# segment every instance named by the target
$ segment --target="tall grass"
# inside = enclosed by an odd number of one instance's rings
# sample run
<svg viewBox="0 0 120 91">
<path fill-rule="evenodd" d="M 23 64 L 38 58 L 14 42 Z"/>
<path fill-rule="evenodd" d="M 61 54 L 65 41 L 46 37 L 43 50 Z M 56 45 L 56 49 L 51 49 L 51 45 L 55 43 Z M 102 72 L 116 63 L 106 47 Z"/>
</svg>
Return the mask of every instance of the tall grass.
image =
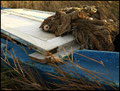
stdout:
<svg viewBox="0 0 120 91">
<path fill-rule="evenodd" d="M 89 70 L 83 67 L 82 67 L 76 63 L 73 62 L 73 58 L 69 58 L 69 55 L 68 57 L 68 61 L 64 67 L 65 67 L 65 69 L 72 73 L 69 73 L 65 72 L 61 67 L 56 64 L 55 60 L 58 61 L 53 54 L 50 53 L 49 56 L 51 55 L 51 64 L 50 61 L 48 65 L 50 65 L 56 69 L 58 75 L 53 75 L 55 74 L 46 72 L 47 75 L 51 77 L 51 79 L 61 80 L 61 83 L 49 82 L 45 79 L 42 79 L 45 77 L 41 77 L 44 75 L 41 75 L 41 74 L 36 67 L 32 68 L 31 68 L 28 66 L 27 65 L 23 66 L 22 62 L 17 58 L 15 53 L 14 52 L 14 50 L 12 50 L 14 54 L 15 55 L 12 55 L 6 48 L 4 53 L 4 51 L 3 50 L 3 55 L 5 56 L 4 60 L 3 58 L 1 58 L 3 65 L 2 63 L 1 82 L 1 86 L 3 90 L 11 90 L 9 89 L 16 90 L 29 90 L 27 89 L 34 90 L 70 90 L 94 90 L 98 89 L 101 90 L 105 90 L 106 88 L 98 81 L 99 80 L 108 85 L 109 86 L 115 90 L 119 89 L 115 87 L 114 88 L 114 83 L 108 80 L 101 76 L 99 75 L 104 73 L 94 72 Z M 75 66 L 79 68 L 79 69 L 84 71 L 93 81 L 90 81 L 85 78 L 81 77 L 77 71 L 76 70 Z M 104 64 L 103 63 L 96 60 L 88 57 L 84 55 L 80 54 L 76 54 L 87 58 L 104 66 Z M 6 53 L 7 53 L 12 57 L 14 66 L 13 64 L 12 66 L 8 59 Z M 74 64 L 70 67 L 75 70 L 74 72 L 67 67 L 69 67 L 68 63 Z M 76 75 L 77 78 L 73 77 L 73 74 Z M 71 53 L 73 53 L 72 50 L 71 48 Z M 95 78 L 99 79 L 97 80 L 95 79 Z M 5 65 L 7 64 L 8 66 Z M 9 69 L 8 67 L 9 65 Z M 67 53 L 66 54 L 67 56 Z M 80 79 L 77 79 L 78 78 Z M 102 78 L 104 79 L 101 79 Z"/>
<path fill-rule="evenodd" d="M 119 1 L 110 1 L 112 2 L 106 1 L 1 1 L 1 7 L 16 8 L 23 8 L 34 9 L 38 10 L 51 11 L 56 11 L 61 8 L 70 7 L 79 7 L 81 5 L 93 5 L 98 6 L 104 10 L 105 10 L 104 15 L 105 15 L 111 18 L 113 17 L 117 17 L 118 20 L 119 16 Z"/>
<path fill-rule="evenodd" d="M 53 54 L 49 53 L 49 54 L 51 57 L 50 61 L 48 58 L 47 60 L 51 63 L 47 64 L 50 65 L 54 67 L 59 75 L 54 75 L 51 73 L 45 73 L 52 77 L 52 79 L 56 79 L 61 81 L 63 83 L 59 84 L 54 82 L 49 82 L 44 79 L 41 78 L 43 78 L 40 72 L 35 68 L 34 67 L 34 71 L 29 67 L 26 65 L 28 67 L 23 66 L 16 56 L 13 49 L 14 56 L 7 50 L 6 49 L 4 53 L 3 51 L 3 55 L 5 56 L 4 60 L 2 57 L 1 60 L 2 64 L 3 62 L 1 69 L 2 67 L 1 78 L 1 86 L 3 90 L 44 90 L 52 90 L 50 89 L 59 90 L 93 90 L 97 89 L 101 90 L 105 90 L 105 87 L 99 82 L 94 78 L 96 78 L 107 84 L 113 88 L 113 89 L 118 90 L 110 84 L 114 84 L 112 82 L 108 81 L 104 77 L 100 77 L 100 73 L 93 72 L 89 70 L 84 68 L 77 64 L 77 60 L 75 65 L 74 61 L 73 63 L 73 58 L 69 58 L 69 55 L 68 58 L 69 62 L 85 72 L 93 81 L 94 82 L 91 82 L 83 78 L 79 75 L 77 71 L 75 72 L 71 71 L 67 66 L 65 66 L 67 70 L 76 75 L 79 79 L 74 78 L 72 74 L 68 74 L 57 65 L 56 62 L 62 62 L 62 60 L 58 60 Z M 98 6 L 106 11 L 105 13 L 104 11 L 105 16 L 115 19 L 118 19 L 119 15 L 119 1 L 112 1 L 110 2 L 104 1 L 64 1 L 1 1 L 1 7 L 16 8 L 24 8 L 40 10 L 51 11 L 56 11 L 60 8 L 71 7 L 78 7 L 81 5 L 94 5 Z M 104 64 L 103 63 L 85 56 L 81 54 L 77 54 L 87 58 L 104 66 Z M 7 53 L 12 57 L 14 66 L 10 64 L 9 60 L 7 57 L 6 53 Z M 75 70 L 76 70 L 74 66 L 71 67 Z M 101 78 L 104 78 L 105 80 L 104 82 Z M 71 50 L 71 55 L 73 52 L 71 48 Z M 7 64 L 8 66 L 5 65 Z M 8 67 L 9 65 L 9 69 Z M 37 75 L 37 79 L 36 77 Z"/>
</svg>

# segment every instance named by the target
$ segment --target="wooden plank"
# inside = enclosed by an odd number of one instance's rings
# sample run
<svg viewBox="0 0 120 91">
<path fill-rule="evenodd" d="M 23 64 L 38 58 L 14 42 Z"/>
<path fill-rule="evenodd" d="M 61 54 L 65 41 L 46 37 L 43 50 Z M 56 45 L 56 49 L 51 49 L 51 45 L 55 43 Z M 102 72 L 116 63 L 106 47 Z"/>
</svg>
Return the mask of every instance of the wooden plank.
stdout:
<svg viewBox="0 0 120 91">
<path fill-rule="evenodd" d="M 22 17 L 18 15 L 16 15 L 16 10 L 13 14 L 14 9 L 13 11 L 9 10 L 12 13 L 6 12 L 2 12 L 5 10 L 2 10 L 1 19 L 1 27 L 2 31 L 1 32 L 8 35 L 9 36 L 17 40 L 17 41 L 21 41 L 22 40 L 29 43 L 27 44 L 31 44 L 32 47 L 36 47 L 38 49 L 36 50 L 43 51 L 50 51 L 55 49 L 66 44 L 67 43 L 71 43 L 76 40 L 74 38 L 72 35 L 69 35 L 61 37 L 56 37 L 54 34 L 45 32 L 40 29 L 39 27 L 42 22 L 42 21 L 37 22 L 39 21 L 32 20 L 32 18 L 35 16 L 30 15 L 32 16 L 31 19 L 25 17 Z M 41 16 L 45 18 L 44 15 L 46 14 L 42 13 L 36 12 L 40 14 L 36 15 L 37 16 L 41 15 Z M 22 12 L 24 16 L 24 14 L 22 10 L 19 10 L 19 15 L 21 11 Z M 30 13 L 29 14 L 31 13 L 29 12 L 33 13 L 33 10 L 28 12 Z M 40 18 L 38 17 L 34 17 L 39 20 Z M 26 15 L 28 14 L 27 12 Z"/>
<path fill-rule="evenodd" d="M 4 9 L 6 10 L 2 10 L 2 12 L 11 14 L 19 16 L 26 18 L 28 18 L 36 21 L 40 21 L 40 22 L 44 20 L 46 18 L 54 14 L 55 13 L 50 13 L 46 14 L 48 13 L 38 12 L 31 12 L 31 10 L 25 9 Z M 43 18 L 43 16 L 44 16 L 44 17 Z"/>
<path fill-rule="evenodd" d="M 12 12 L 10 12 L 6 11 L 8 12 L 4 11 L 2 12 L 7 13 L 13 15 L 19 16 L 33 20 L 40 22 L 44 20 L 40 18 L 40 19 L 35 18 L 37 17 L 32 16 L 24 15 L 18 13 Z"/>
<path fill-rule="evenodd" d="M 29 55 L 29 56 L 32 60 L 42 63 L 46 63 L 45 60 L 45 56 L 40 54 L 36 52 Z"/>
<path fill-rule="evenodd" d="M 36 52 L 29 55 L 29 57 L 33 60 L 40 63 L 54 63 L 52 62 L 57 63 L 64 63 L 66 62 L 62 60 L 57 58 L 53 55 L 49 56 L 45 56 Z M 54 57 L 54 58 L 53 59 L 53 57 Z"/>
<path fill-rule="evenodd" d="M 30 43 L 39 48 L 41 48 L 45 50 L 51 50 L 57 47 L 55 46 L 54 45 L 41 40 L 31 36 L 22 32 L 16 30 L 12 30 L 14 29 L 8 27 L 4 27 L 2 26 L 3 29 L 5 29 L 5 31 L 10 32 L 9 33 L 14 35 Z M 8 30 L 9 31 L 7 31 L 7 30 Z"/>
<path fill-rule="evenodd" d="M 68 43 L 63 46 L 60 46 L 55 54 L 54 52 L 53 54 L 56 58 L 60 60 L 64 58 L 65 56 L 69 55 L 74 52 L 80 48 L 78 44 L 77 45 L 75 41 L 71 42 L 73 43 Z M 29 54 L 29 57 L 33 60 L 37 61 L 41 61 L 42 58 L 42 61 L 45 57 L 45 56 L 37 52 L 33 52 L 35 53 Z"/>
<path fill-rule="evenodd" d="M 17 29 L 17 31 L 22 31 L 20 32 L 26 33 L 34 37 L 38 38 L 42 40 L 46 40 L 50 39 L 55 38 L 55 35 L 53 34 L 42 31 L 41 27 L 40 29 L 39 27 L 41 23 L 42 22 L 39 22 L 31 20 L 17 16 L 13 15 L 5 15 L 3 16 L 2 14 L 1 18 L 1 22 L 2 26 L 1 27 L 3 26 L 8 27 L 15 29 Z M 12 22 L 13 23 L 10 22 L 11 20 Z"/>
<path fill-rule="evenodd" d="M 20 44 L 21 46 L 21 44 L 28 47 L 30 49 L 36 50 L 38 52 L 44 55 L 48 54 L 46 52 L 46 51 L 40 48 L 38 48 L 34 46 L 30 43 L 26 42 L 26 41 L 19 38 L 13 35 L 6 32 L 2 33 L 1 32 L 1 37 L 6 39 L 7 40 L 8 40 L 16 44 Z M 56 53 L 57 52 L 57 48 L 59 47 L 57 47 L 49 51 L 52 53 Z M 3 32 L 5 30 L 0 30 Z M 8 35 L 9 35 L 9 36 L 8 37 Z"/>
</svg>

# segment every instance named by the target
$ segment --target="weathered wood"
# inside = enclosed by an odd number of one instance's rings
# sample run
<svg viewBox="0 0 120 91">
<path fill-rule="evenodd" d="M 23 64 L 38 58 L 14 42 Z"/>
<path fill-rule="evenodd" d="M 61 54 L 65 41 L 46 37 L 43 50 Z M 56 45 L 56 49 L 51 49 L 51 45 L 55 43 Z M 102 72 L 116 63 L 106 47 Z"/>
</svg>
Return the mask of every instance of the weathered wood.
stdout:
<svg viewBox="0 0 120 91">
<path fill-rule="evenodd" d="M 48 13 L 42 13 L 41 15 L 41 12 L 31 12 L 31 10 L 27 9 L 6 9 L 1 11 L 4 13 L 5 13 L 13 15 L 19 16 L 33 20 L 40 22 L 44 20 L 43 19 L 47 18 L 48 17 L 53 14 L 55 13 L 46 14 Z M 44 16 L 44 17 L 43 18 L 43 16 Z"/>
<path fill-rule="evenodd" d="M 57 50 L 57 52 L 52 54 L 53 55 L 58 59 L 60 60 L 64 58 L 65 56 L 69 56 L 71 54 L 75 51 L 79 49 L 80 48 L 79 45 L 78 46 L 74 40 L 72 43 L 68 43 L 63 46 L 60 46 Z M 31 54 L 29 54 L 29 57 L 33 60 L 41 62 L 41 61 L 45 60 L 45 55 L 43 55 L 37 52 Z"/>
<path fill-rule="evenodd" d="M 56 58 L 53 54 L 51 54 L 50 52 L 48 56 L 43 55 L 39 53 L 35 52 L 36 53 L 29 54 L 29 57 L 33 60 L 40 63 L 49 63 L 47 64 L 52 63 L 63 63 L 66 62 L 61 59 Z"/>
<path fill-rule="evenodd" d="M 38 19 L 42 19 L 41 17 L 45 18 L 48 16 L 54 14 L 49 12 L 48 15 L 46 11 L 45 13 L 43 12 L 38 12 L 31 10 L 26 11 L 22 9 L 7 9 L 9 10 L 5 9 L 7 10 L 0 10 L 2 11 L 1 14 L 1 30 L 2 30 L 1 32 L 14 39 L 28 46 L 31 46 L 31 48 L 35 49 L 35 50 L 40 52 L 43 53 L 47 51 L 54 51 L 53 54 L 55 49 L 57 52 L 57 48 L 66 44 L 67 43 L 72 43 L 74 41 L 74 37 L 71 35 L 69 35 L 61 37 L 56 37 L 54 34 L 45 32 L 40 28 L 39 27 L 42 21 L 39 21 L 39 22 L 31 18 L 35 17 L 33 18 L 40 20 Z M 25 18 L 28 17 L 30 18 Z M 40 17 L 38 16 L 42 16 Z M 47 16 L 44 16 L 45 15 Z"/>
</svg>

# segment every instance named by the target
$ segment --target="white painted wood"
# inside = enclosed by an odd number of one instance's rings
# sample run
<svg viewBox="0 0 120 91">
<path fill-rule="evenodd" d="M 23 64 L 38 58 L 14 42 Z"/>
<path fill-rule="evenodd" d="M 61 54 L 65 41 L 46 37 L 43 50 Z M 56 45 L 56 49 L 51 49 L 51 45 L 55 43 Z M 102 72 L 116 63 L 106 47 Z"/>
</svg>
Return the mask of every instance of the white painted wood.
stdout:
<svg viewBox="0 0 120 91">
<path fill-rule="evenodd" d="M 17 31 L 21 31 L 22 32 L 30 35 L 36 38 L 38 38 L 42 40 L 46 40 L 47 42 L 48 39 L 55 38 L 55 35 L 53 34 L 42 31 L 39 27 L 41 23 L 42 22 L 35 21 L 28 19 L 13 15 L 3 15 L 5 16 L 1 16 L 1 22 L 2 26 L 5 26 L 13 29 L 13 30 L 17 29 Z"/>
<path fill-rule="evenodd" d="M 75 51 L 79 49 L 81 47 L 77 44 L 76 43 L 74 40 L 71 44 L 71 41 L 70 43 L 66 43 L 65 45 L 59 47 L 57 51 L 58 52 L 53 54 L 57 59 L 61 59 Z M 44 60 L 45 58 L 45 56 L 37 52 L 35 52 L 28 55 L 32 58 L 33 58 L 33 61 L 35 59 L 40 60 Z"/>
<path fill-rule="evenodd" d="M 2 12 L 7 12 L 7 13 L 16 15 L 21 16 L 26 18 L 33 19 L 37 21 L 42 21 L 42 18 L 44 18 L 44 19 L 54 14 L 54 13 L 49 14 L 40 12 L 32 12 L 32 10 L 26 9 L 4 9 L 6 10 L 2 10 Z"/>
<path fill-rule="evenodd" d="M 48 40 L 47 42 L 48 42 L 57 46 L 60 46 L 67 43 L 72 42 L 74 41 L 74 37 L 72 35 L 68 35 L 66 36 L 53 38 Z"/>
<path fill-rule="evenodd" d="M 43 20 L 42 18 L 42 21 L 35 21 L 40 19 L 40 17 L 47 18 L 45 17 L 51 16 L 50 14 L 37 12 L 33 12 L 29 10 L 26 11 L 22 9 L 4 9 L 6 10 L 1 10 L 1 29 L 5 30 L 5 31 L 18 37 L 32 44 L 36 47 L 40 48 L 46 51 L 46 50 L 48 51 L 54 49 L 54 48 L 62 46 L 66 44 L 67 43 L 72 43 L 74 41 L 74 37 L 70 35 L 69 35 L 62 37 L 57 37 L 53 34 L 42 31 L 39 27 Z M 39 17 L 34 17 L 36 16 L 41 16 Z M 28 17 L 30 18 L 25 18 Z"/>
<path fill-rule="evenodd" d="M 1 11 L 4 13 L 8 13 L 9 14 L 18 16 L 26 18 L 40 22 L 44 20 L 40 18 L 39 19 L 33 16 L 26 15 L 14 12 L 5 11 Z"/>
<path fill-rule="evenodd" d="M 29 54 L 29 58 L 30 57 L 40 60 L 44 60 L 45 58 L 45 56 L 37 52 L 33 52 L 35 53 Z"/>
<path fill-rule="evenodd" d="M 9 33 L 14 35 L 30 43 L 39 48 L 41 48 L 45 50 L 51 50 L 55 48 L 56 48 L 56 46 L 52 44 L 46 42 L 34 37 L 19 31 L 11 28 L 10 27 L 6 27 L 2 25 L 1 25 L 3 30 L 4 28 L 6 32 L 10 32 Z"/>
</svg>

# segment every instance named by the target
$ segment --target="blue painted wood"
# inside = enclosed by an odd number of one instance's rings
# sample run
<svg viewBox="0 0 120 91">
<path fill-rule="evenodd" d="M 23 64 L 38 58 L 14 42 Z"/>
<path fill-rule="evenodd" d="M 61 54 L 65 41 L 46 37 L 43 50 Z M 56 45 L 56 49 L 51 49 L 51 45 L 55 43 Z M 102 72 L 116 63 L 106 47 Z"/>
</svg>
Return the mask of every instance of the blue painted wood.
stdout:
<svg viewBox="0 0 120 91">
<path fill-rule="evenodd" d="M 118 87 L 119 85 L 119 53 L 117 52 L 109 52 L 103 51 L 87 50 L 79 50 L 73 53 L 73 59 L 74 65 L 73 65 L 68 61 L 66 62 L 69 62 L 62 65 L 58 65 L 61 69 L 67 72 L 72 74 L 69 70 L 76 72 L 81 76 L 83 77 L 87 77 L 87 79 L 91 80 L 85 72 L 86 71 L 81 70 L 80 68 L 76 67 L 76 63 L 76 61 L 78 65 L 92 71 L 97 72 L 103 73 L 107 73 L 106 70 L 106 68 L 110 76 L 109 78 L 108 76 L 104 75 L 100 75 L 106 78 L 114 82 Z M 55 72 L 56 72 L 55 68 L 49 65 L 45 64 L 41 64 L 30 59 L 23 49 L 22 46 L 18 45 L 8 41 L 7 51 L 8 50 L 13 56 L 14 54 L 12 50 L 12 48 L 14 49 L 15 53 L 19 60 L 25 64 L 30 65 L 28 66 L 32 67 L 36 66 L 39 70 L 44 76 L 47 80 L 53 81 L 53 79 L 51 80 L 46 74 L 45 76 L 45 72 L 50 72 L 48 73 Z M 1 57 L 4 58 L 3 51 L 6 54 L 8 59 L 9 59 L 10 63 L 13 63 L 12 57 L 7 53 L 4 51 L 6 46 L 6 40 L 1 38 L 1 49 L 3 52 L 1 52 Z M 24 45 L 24 47 L 28 54 L 30 54 L 36 51 L 33 50 L 30 50 L 26 47 Z M 99 62 L 101 62 L 102 61 L 105 66 L 105 68 L 99 63 L 93 61 L 88 58 L 91 58 L 98 61 Z M 11 37 L 13 36 L 11 35 L 10 34 L 5 32 L 5 34 L 9 35 Z M 77 78 L 77 77 L 74 73 L 73 76 Z M 71 67 L 75 67 L 76 71 Z M 67 70 L 65 67 L 65 66 L 69 68 Z M 26 43 L 25 41 L 21 41 L 21 42 L 25 42 Z M 4 9 L 6 8 L 2 8 L 0 9 Z M 103 84 L 105 83 L 100 82 Z M 1 31 L 4 32 L 4 30 Z M 112 80 L 111 79 L 111 78 L 112 76 Z M 18 40 L 20 40 L 19 38 Z M 87 59 L 86 57 L 87 55 Z"/>
<path fill-rule="evenodd" d="M 86 78 L 92 81 L 90 77 L 87 77 L 89 76 L 85 73 L 86 72 L 82 70 L 75 65 L 78 64 L 80 66 L 92 71 L 97 72 L 103 73 L 107 73 L 102 65 L 91 60 L 83 56 L 86 56 L 94 59 L 98 61 L 99 63 L 102 59 L 103 64 L 104 62 L 105 67 L 108 71 L 113 80 L 111 80 L 111 78 L 105 75 L 100 75 L 102 76 L 109 80 L 114 82 L 118 87 L 119 85 L 119 53 L 117 52 L 112 52 L 98 51 L 90 50 L 92 51 L 88 50 L 79 50 L 74 53 L 73 54 L 73 59 L 74 65 L 72 64 L 68 61 L 67 63 L 60 65 L 57 66 L 59 67 L 66 72 L 73 74 L 73 78 L 74 77 L 78 79 L 78 77 L 74 74 L 69 71 L 70 70 L 74 72 L 76 72 L 81 76 Z M 48 76 L 44 74 L 47 72 L 52 73 L 52 72 L 56 72 L 55 68 L 47 64 L 41 64 L 30 59 L 23 49 L 22 46 L 18 45 L 8 41 L 8 48 L 9 46 L 8 51 L 13 55 L 14 55 L 12 49 L 13 48 L 15 52 L 15 53 L 19 60 L 25 64 L 29 65 L 31 67 L 35 67 L 33 66 L 37 67 L 37 68 L 44 76 L 47 80 L 54 81 L 52 80 L 48 77 L 46 77 Z M 24 47 L 28 54 L 35 52 L 34 50 L 30 50 L 26 47 L 24 45 Z M 4 48 L 6 44 L 6 40 L 1 38 L 1 43 L 5 45 L 2 48 L 3 52 L 4 50 Z M 13 63 L 12 57 L 7 53 L 6 54 L 10 62 Z M 76 53 L 82 54 L 82 56 L 77 54 Z M 76 70 L 76 71 L 72 68 L 73 66 Z M 4 58 L 4 55 L 1 56 Z M 67 67 L 68 69 L 64 68 Z M 103 84 L 105 83 L 100 82 Z M 57 73 L 54 74 L 57 75 Z M 77 64 L 76 62 L 77 59 Z"/>
<path fill-rule="evenodd" d="M 6 30 L 1 29 L 1 33 L 2 33 L 16 40 L 17 41 L 18 41 L 23 44 L 33 49 L 34 50 L 38 51 L 40 53 L 44 53 L 44 50 L 40 48 L 36 48 L 38 47 L 34 48 L 34 45 L 29 42 L 26 41 L 12 34 L 9 34 L 11 33 L 4 31 Z"/>
<path fill-rule="evenodd" d="M 11 9 L 6 7 L 5 7 L 1 7 L 1 9 Z"/>
<path fill-rule="evenodd" d="M 8 32 L 3 29 L 1 29 L 1 31 L 2 33 L 7 35 L 12 38 L 20 42 L 20 43 L 24 43 L 23 44 L 28 46 L 40 53 L 44 54 L 45 52 L 45 50 L 43 48 L 34 46 L 32 43 L 28 42 L 23 39 L 19 38 L 19 37 L 12 34 Z M 38 19 L 43 19 L 43 20 L 47 17 L 43 16 L 43 17 L 32 15 L 32 16 L 37 18 Z M 41 13 L 50 14 L 54 14 L 54 12 L 50 12 L 40 11 L 40 14 Z M 39 12 L 38 10 L 30 10 L 33 12 Z M 1 9 L 7 9 L 9 8 L 1 7 Z M 27 12 L 27 9 L 26 10 Z M 28 8 L 28 10 L 29 10 L 29 9 Z M 22 14 L 22 13 L 21 12 L 21 14 Z"/>
<path fill-rule="evenodd" d="M 80 65 L 81 66 L 87 69 L 91 70 L 95 72 L 99 72 L 109 74 L 112 78 L 113 81 L 118 85 L 119 85 L 119 52 L 102 51 L 89 50 L 79 50 L 75 52 L 74 55 L 74 60 L 76 59 Z M 86 56 L 90 58 L 94 59 L 99 62 L 100 62 L 102 61 L 104 65 L 104 66 L 99 63 L 93 61 L 83 56 Z M 111 80 L 111 78 L 106 75 L 104 75 L 105 78 Z M 81 55 L 77 55 L 79 54 L 83 54 Z M 107 69 L 108 73 L 106 71 Z M 77 52 L 78 54 L 76 54 Z"/>
</svg>

